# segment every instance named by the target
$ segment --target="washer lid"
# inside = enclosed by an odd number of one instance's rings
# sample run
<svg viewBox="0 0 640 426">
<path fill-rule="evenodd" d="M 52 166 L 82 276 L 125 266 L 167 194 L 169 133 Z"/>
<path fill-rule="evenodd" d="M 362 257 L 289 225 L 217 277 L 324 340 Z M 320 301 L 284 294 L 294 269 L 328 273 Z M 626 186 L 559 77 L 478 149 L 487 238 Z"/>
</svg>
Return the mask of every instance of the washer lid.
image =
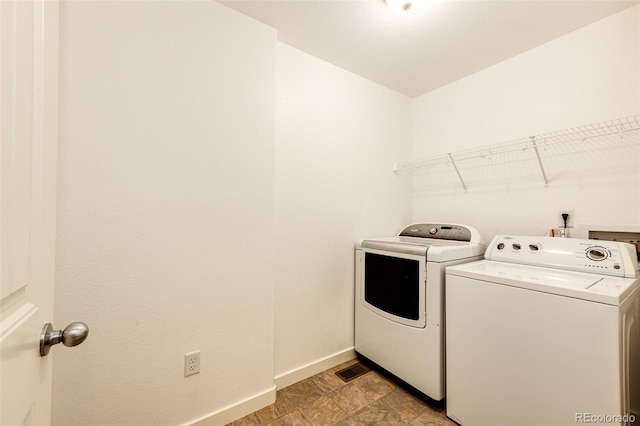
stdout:
<svg viewBox="0 0 640 426">
<path fill-rule="evenodd" d="M 614 277 L 596 274 L 577 272 L 541 267 L 486 260 L 447 267 L 446 272 L 447 276 L 457 276 L 470 278 L 488 282 L 586 300 L 613 305 L 618 305 L 639 283 L 639 279 Z"/>
</svg>

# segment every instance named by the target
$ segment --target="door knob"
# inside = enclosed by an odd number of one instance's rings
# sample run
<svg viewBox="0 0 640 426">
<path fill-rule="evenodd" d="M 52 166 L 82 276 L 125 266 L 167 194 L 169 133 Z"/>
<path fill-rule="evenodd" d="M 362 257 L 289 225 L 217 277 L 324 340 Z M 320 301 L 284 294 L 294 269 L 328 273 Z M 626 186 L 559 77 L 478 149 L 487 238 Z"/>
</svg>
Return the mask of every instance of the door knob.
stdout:
<svg viewBox="0 0 640 426">
<path fill-rule="evenodd" d="M 75 322 L 70 324 L 63 330 L 53 330 L 52 324 L 48 323 L 43 326 L 40 336 L 40 355 L 45 356 L 49 353 L 50 347 L 61 342 L 66 346 L 71 347 L 76 346 L 80 344 L 87 338 L 89 330 L 87 324 L 80 322 Z"/>
</svg>

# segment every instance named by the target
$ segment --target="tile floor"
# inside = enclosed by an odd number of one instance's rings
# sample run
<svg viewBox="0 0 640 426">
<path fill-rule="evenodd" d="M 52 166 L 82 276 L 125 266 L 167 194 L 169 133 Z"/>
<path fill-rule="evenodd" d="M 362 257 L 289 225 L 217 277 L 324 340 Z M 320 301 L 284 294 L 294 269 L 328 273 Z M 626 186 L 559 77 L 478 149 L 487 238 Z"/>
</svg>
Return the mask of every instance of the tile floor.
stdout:
<svg viewBox="0 0 640 426">
<path fill-rule="evenodd" d="M 367 425 L 456 426 L 446 416 L 443 405 L 416 396 L 375 370 L 370 371 L 346 383 L 334 373 L 355 364 L 358 360 L 353 360 L 277 391 L 276 403 L 229 424 L 233 426 L 267 425 L 272 426 L 291 425 L 338 426 Z"/>
</svg>

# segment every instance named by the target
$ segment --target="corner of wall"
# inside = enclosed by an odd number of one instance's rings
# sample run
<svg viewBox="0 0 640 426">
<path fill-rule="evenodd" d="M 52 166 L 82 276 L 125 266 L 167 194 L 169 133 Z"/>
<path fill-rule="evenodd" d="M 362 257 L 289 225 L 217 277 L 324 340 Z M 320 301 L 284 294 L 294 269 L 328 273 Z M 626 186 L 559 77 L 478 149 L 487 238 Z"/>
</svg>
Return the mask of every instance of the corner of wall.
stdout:
<svg viewBox="0 0 640 426">
<path fill-rule="evenodd" d="M 223 408 L 193 421 L 185 424 L 185 426 L 218 426 L 225 425 L 257 411 L 274 403 L 276 399 L 276 386 L 273 387 L 244 400 L 238 402 L 232 405 Z"/>
</svg>

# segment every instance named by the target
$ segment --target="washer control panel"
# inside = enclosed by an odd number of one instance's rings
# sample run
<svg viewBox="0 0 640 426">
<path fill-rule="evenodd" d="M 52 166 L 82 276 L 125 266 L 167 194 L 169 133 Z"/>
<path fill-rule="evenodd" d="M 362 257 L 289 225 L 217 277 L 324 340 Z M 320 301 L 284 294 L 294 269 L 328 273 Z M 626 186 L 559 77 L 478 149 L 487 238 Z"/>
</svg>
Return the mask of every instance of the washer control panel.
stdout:
<svg viewBox="0 0 640 426">
<path fill-rule="evenodd" d="M 624 277 L 636 277 L 638 273 L 638 263 L 635 253 L 635 248 L 630 244 L 612 241 L 528 236 L 512 236 L 500 235 L 495 237 L 487 249 L 484 257 L 491 260 L 587 272 Z"/>
</svg>

